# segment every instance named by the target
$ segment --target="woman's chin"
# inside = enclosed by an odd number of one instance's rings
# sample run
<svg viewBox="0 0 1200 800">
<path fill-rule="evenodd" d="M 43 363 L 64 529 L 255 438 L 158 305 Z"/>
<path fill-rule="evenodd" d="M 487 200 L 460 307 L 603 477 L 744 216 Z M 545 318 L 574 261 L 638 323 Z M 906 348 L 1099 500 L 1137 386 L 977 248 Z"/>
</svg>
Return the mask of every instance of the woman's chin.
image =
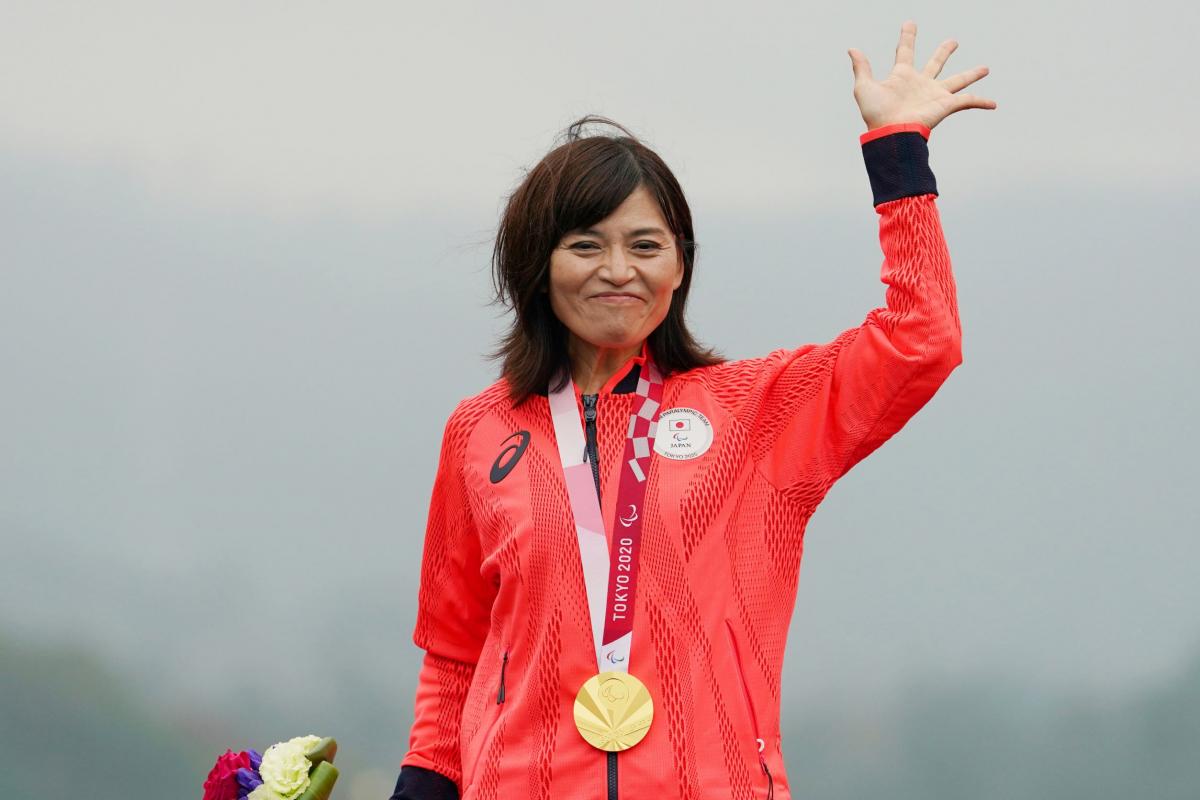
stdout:
<svg viewBox="0 0 1200 800">
<path fill-rule="evenodd" d="M 636 331 L 628 330 L 627 331 L 609 332 L 602 336 L 590 337 L 579 337 L 594 347 L 612 350 L 629 348 L 641 345 L 642 337 L 638 336 Z"/>
</svg>

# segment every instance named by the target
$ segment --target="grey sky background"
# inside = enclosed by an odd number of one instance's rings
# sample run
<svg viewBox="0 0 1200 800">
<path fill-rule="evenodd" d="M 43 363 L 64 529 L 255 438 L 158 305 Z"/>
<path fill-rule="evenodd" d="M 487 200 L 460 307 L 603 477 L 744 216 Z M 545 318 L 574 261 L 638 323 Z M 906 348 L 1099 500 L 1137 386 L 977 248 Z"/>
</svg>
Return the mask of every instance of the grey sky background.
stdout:
<svg viewBox="0 0 1200 800">
<path fill-rule="evenodd" d="M 865 128 L 853 99 L 849 46 L 865 52 L 878 79 L 890 70 L 901 22 L 916 20 L 918 67 L 946 37 L 960 41 L 941 77 L 986 63 L 992 74 L 967 88 L 1000 106 L 954 113 L 932 131 L 929 154 L 959 293 L 965 362 L 903 431 L 841 480 L 810 522 L 785 672 L 786 717 L 828 699 L 886 699 L 910 682 L 997 677 L 1105 698 L 1163 683 L 1200 647 L 1196 482 L 1197 290 L 1192 221 L 1198 203 L 1190 51 L 1196 6 L 1151 3 L 1110 15 L 1093 4 L 860 3 L 850 6 L 661 4 L 155 3 L 0 3 L 0 414 L 0 626 L 21 640 L 73 640 L 95 649 L 159 705 L 211 708 L 252 694 L 283 703 L 314 686 L 316 667 L 335 674 L 339 701 L 377 714 L 385 752 L 404 753 L 419 652 L 411 642 L 424 521 L 442 426 L 454 403 L 494 380 L 497 366 L 483 360 L 506 321 L 488 302 L 490 237 L 505 197 L 575 117 L 595 111 L 633 128 L 674 168 L 691 200 L 700 247 L 689 315 L 695 333 L 733 359 L 832 338 L 884 302 L 877 223 L 857 137 Z M 298 660 L 318 630 L 333 647 Z"/>
</svg>

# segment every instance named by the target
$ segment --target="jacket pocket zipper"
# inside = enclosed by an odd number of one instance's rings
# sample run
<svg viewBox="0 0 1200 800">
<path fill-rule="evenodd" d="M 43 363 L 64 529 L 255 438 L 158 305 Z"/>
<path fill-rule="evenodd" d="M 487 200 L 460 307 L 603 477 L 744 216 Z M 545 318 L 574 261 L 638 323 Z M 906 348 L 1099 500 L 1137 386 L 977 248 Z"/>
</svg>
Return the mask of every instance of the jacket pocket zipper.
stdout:
<svg viewBox="0 0 1200 800">
<path fill-rule="evenodd" d="M 760 766 L 767 779 L 768 787 L 767 799 L 773 799 L 773 779 L 767 766 L 764 753 L 765 747 L 765 741 L 761 737 L 752 701 L 742 668 L 740 656 L 731 622 L 727 619 L 725 621 L 726 631 L 733 654 L 735 666 L 745 705 L 751 724 L 758 753 Z"/>
<path fill-rule="evenodd" d="M 503 654 L 502 666 L 500 671 L 499 686 L 496 703 L 501 704 L 505 702 L 505 673 L 509 655 L 508 649 L 506 648 Z"/>
<path fill-rule="evenodd" d="M 509 649 L 504 647 L 503 651 L 496 705 L 504 704 L 506 698 L 505 681 L 505 672 L 509 656 Z M 483 747 L 500 720 L 503 709 L 497 709 L 475 745 L 478 747 Z M 476 776 L 475 770 L 478 766 L 480 759 L 476 757 L 476 762 L 467 781 L 468 786 L 474 783 Z"/>
</svg>

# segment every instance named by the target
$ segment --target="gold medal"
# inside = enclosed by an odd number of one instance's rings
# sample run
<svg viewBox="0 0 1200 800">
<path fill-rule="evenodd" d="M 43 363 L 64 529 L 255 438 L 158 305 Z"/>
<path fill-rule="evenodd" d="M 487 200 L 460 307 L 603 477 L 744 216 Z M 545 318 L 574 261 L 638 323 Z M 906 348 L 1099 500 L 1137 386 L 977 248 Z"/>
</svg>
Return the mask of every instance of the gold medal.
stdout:
<svg viewBox="0 0 1200 800">
<path fill-rule="evenodd" d="M 648 731 L 653 718 L 652 698 L 647 688 L 638 678 L 624 671 L 606 671 L 593 676 L 584 683 L 577 694 L 574 706 L 574 717 L 576 726 L 583 738 L 594 747 L 607 751 L 618 751 L 628 749 L 642 740 Z"/>
</svg>

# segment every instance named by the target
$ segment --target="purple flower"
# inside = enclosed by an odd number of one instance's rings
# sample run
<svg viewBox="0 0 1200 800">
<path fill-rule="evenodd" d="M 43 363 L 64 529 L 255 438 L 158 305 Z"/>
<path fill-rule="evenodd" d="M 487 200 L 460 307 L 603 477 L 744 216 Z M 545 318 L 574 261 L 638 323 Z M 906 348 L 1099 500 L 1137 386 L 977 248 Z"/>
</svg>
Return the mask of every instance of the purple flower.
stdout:
<svg viewBox="0 0 1200 800">
<path fill-rule="evenodd" d="M 252 769 L 243 767 L 238 769 L 236 774 L 236 778 L 238 785 L 238 796 L 239 800 L 244 800 L 245 797 L 263 782 L 256 768 Z"/>
</svg>

